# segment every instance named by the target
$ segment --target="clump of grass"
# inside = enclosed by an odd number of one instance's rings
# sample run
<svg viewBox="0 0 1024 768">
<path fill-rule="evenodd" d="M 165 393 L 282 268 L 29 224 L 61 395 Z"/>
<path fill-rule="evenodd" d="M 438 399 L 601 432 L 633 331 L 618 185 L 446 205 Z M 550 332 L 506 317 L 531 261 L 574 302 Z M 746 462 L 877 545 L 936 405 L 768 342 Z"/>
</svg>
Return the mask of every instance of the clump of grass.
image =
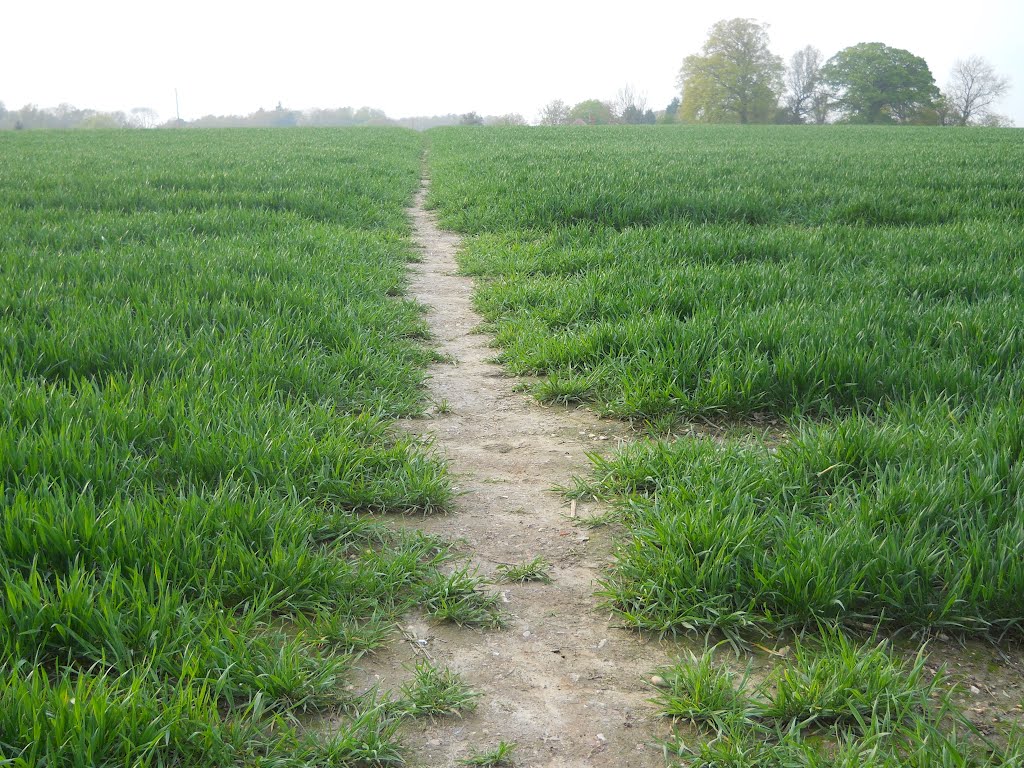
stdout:
<svg viewBox="0 0 1024 768">
<path fill-rule="evenodd" d="M 500 766 L 513 766 L 511 755 L 517 745 L 513 742 L 499 741 L 498 745 L 492 749 L 481 751 L 472 751 L 469 756 L 458 761 L 460 765 L 496 768 Z"/>
<path fill-rule="evenodd" d="M 371 616 L 364 619 L 357 619 L 346 613 L 324 610 L 311 617 L 301 614 L 297 617 L 296 622 L 308 642 L 318 647 L 357 658 L 380 646 L 391 636 L 395 629 L 395 620 L 383 615 Z"/>
<path fill-rule="evenodd" d="M 547 584 L 552 582 L 550 574 L 551 564 L 544 556 L 538 556 L 530 560 L 516 564 L 499 564 L 496 569 L 499 573 L 502 581 L 513 583 L 539 582 Z"/>
<path fill-rule="evenodd" d="M 803 729 L 813 725 L 841 724 L 855 726 L 872 718 L 897 723 L 908 722 L 929 710 L 931 695 L 941 696 L 942 675 L 933 675 L 929 681 L 925 668 L 926 657 L 922 650 L 910 664 L 893 657 L 885 643 L 856 645 L 843 633 L 835 630 L 825 630 L 820 648 L 797 642 L 792 661 L 778 666 L 761 687 L 768 700 L 762 711 L 762 716 L 776 721 L 786 729 Z"/>
<path fill-rule="evenodd" d="M 1014 744 L 1003 750 L 985 741 L 953 707 L 941 674 L 929 678 L 925 670 L 924 653 L 907 663 L 892 655 L 886 644 L 873 641 L 856 644 L 838 630 L 825 628 L 815 641 L 795 641 L 793 655 L 780 661 L 757 683 L 747 674 L 739 676 L 715 660 L 715 649 L 659 672 L 660 689 L 654 700 L 663 715 L 697 725 L 706 737 L 693 747 L 677 735 L 666 748 L 692 765 L 752 767 L 763 765 L 826 766 L 856 766 L 947 765 L 980 766 L 1012 764 L 1024 755 Z"/>
<path fill-rule="evenodd" d="M 738 676 L 726 666 L 716 663 L 714 651 L 708 650 L 699 657 L 691 653 L 689 661 L 659 669 L 653 679 L 657 680 L 658 690 L 653 700 L 665 716 L 688 721 L 697 724 L 712 724 L 721 730 L 738 720 L 750 721 L 754 713 L 754 703 L 747 689 L 747 675 Z"/>
<path fill-rule="evenodd" d="M 401 719 L 395 716 L 390 702 L 371 700 L 360 702 L 354 717 L 343 721 L 341 727 L 328 739 L 308 737 L 306 741 L 311 765 L 378 765 L 383 766 L 404 764 L 404 757 L 398 745 L 398 730 L 401 725 Z"/>
<path fill-rule="evenodd" d="M 543 402 L 548 402 L 564 404 L 581 403 L 589 400 L 593 390 L 592 383 L 585 377 L 563 374 L 552 373 L 534 386 L 532 390 L 536 397 Z"/>
<path fill-rule="evenodd" d="M 1015 457 L 1024 440 L 1016 407 L 952 409 L 946 403 L 894 408 L 885 418 L 849 415 L 822 424 L 804 423 L 780 445 L 765 446 L 738 441 L 686 440 L 629 447 L 615 457 L 595 463 L 595 483 L 603 493 L 617 494 L 631 538 L 618 550 L 616 567 L 603 586 L 606 595 L 632 623 L 659 631 L 710 627 L 728 632 L 816 626 L 818 622 L 873 623 L 987 633 L 1017 631 L 1024 616 L 1024 571 L 1014 554 L 1024 547 L 1024 534 L 1016 521 L 1015 500 L 1023 490 Z"/>
<path fill-rule="evenodd" d="M 623 516 L 621 510 L 614 508 L 610 508 L 601 512 L 579 517 L 577 520 L 577 524 L 589 529 L 595 529 L 618 524 L 623 521 Z"/>
<path fill-rule="evenodd" d="M 436 717 L 450 715 L 455 715 L 470 711 L 476 707 L 476 699 L 481 695 L 470 689 L 459 674 L 446 668 L 441 668 L 428 661 L 420 661 L 415 667 L 413 680 L 401 687 L 402 698 L 395 704 L 400 711 L 411 716 Z"/>
<path fill-rule="evenodd" d="M 441 620 L 447 620 L 462 626 L 489 628 L 497 628 L 505 625 L 499 607 L 499 595 L 483 591 L 483 581 L 469 571 L 468 567 L 463 567 L 446 576 L 439 573 L 427 581 L 422 588 L 422 606 L 427 613 Z"/>
</svg>

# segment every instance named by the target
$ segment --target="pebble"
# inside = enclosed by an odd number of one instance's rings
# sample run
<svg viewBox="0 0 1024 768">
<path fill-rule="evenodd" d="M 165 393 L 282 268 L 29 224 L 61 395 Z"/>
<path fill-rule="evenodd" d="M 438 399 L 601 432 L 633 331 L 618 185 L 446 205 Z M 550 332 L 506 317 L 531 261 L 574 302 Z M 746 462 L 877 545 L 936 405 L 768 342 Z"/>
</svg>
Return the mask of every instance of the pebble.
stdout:
<svg viewBox="0 0 1024 768">
<path fill-rule="evenodd" d="M 650 678 L 650 682 L 657 687 L 668 687 L 668 683 L 662 676 L 655 675 Z"/>
</svg>

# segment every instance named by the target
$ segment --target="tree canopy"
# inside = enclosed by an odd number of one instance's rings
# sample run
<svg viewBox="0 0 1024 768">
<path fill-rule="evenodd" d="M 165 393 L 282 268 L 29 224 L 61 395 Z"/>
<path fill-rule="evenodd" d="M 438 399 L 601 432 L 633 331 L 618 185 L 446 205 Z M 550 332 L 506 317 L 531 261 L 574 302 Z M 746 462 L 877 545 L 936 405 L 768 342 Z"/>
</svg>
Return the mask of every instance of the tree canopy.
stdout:
<svg viewBox="0 0 1024 768">
<path fill-rule="evenodd" d="M 875 42 L 858 44 L 844 49 L 831 58 L 822 69 L 821 74 L 824 81 L 837 91 L 838 96 L 836 104 L 849 122 L 871 123 L 912 122 L 932 106 L 939 93 L 927 64 L 923 59 L 905 50 Z"/>
<path fill-rule="evenodd" d="M 611 105 L 596 99 L 591 99 L 576 104 L 569 112 L 570 123 L 578 120 L 589 125 L 609 124 L 614 122 L 614 113 Z"/>
<path fill-rule="evenodd" d="M 570 108 L 560 99 L 555 99 L 547 104 L 541 109 L 540 116 L 540 124 L 546 126 L 564 125 L 570 122 Z"/>
<path fill-rule="evenodd" d="M 737 18 L 717 22 L 711 29 L 701 52 L 685 58 L 678 78 L 683 91 L 679 114 L 683 120 L 699 122 L 733 122 L 746 123 L 773 122 L 782 88 L 783 61 L 769 50 L 767 26 L 750 19 Z"/>
</svg>

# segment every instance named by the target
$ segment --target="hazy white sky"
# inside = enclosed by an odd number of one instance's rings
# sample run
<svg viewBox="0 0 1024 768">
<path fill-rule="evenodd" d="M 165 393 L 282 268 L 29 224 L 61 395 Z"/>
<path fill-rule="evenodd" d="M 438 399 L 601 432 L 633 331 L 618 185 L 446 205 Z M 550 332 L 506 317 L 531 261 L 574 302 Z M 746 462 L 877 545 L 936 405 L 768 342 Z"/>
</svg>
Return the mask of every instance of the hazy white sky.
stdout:
<svg viewBox="0 0 1024 768">
<path fill-rule="evenodd" d="M 647 94 L 650 108 L 661 109 L 676 93 L 675 79 L 683 58 L 699 49 L 714 21 L 740 16 L 769 23 L 772 49 L 786 59 L 800 47 L 813 43 L 827 56 L 857 42 L 880 42 L 909 51 L 926 59 L 938 84 L 943 87 L 954 59 L 974 54 L 984 56 L 1015 85 L 998 110 L 1024 126 L 1024 0 L 974 0 L 956 3 L 886 0 L 766 2 L 762 0 L 719 0 L 715 3 L 528 0 L 509 2 L 438 0 L 374 2 L 290 0 L 269 5 L 231 0 L 92 0 L 3 0 L 3 73 L 0 77 L 0 99 L 10 109 L 24 105 L 55 106 L 60 102 L 106 110 L 148 106 L 166 118 L 174 116 L 174 88 L 180 93 L 181 117 L 248 112 L 282 103 L 288 108 L 374 106 L 394 117 L 476 111 L 482 114 L 520 113 L 532 121 L 543 104 L 558 97 L 570 104 L 589 98 L 611 99 L 625 83 Z"/>
</svg>

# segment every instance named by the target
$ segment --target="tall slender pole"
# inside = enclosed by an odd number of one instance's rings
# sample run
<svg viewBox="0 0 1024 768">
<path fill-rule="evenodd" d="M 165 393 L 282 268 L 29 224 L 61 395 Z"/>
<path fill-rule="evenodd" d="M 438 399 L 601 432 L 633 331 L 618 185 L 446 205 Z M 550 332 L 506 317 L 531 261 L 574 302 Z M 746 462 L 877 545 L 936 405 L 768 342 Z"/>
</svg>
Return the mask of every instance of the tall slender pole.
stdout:
<svg viewBox="0 0 1024 768">
<path fill-rule="evenodd" d="M 181 123 L 180 112 L 179 102 L 178 95 L 178 91 L 176 87 L 174 90 L 175 94 L 176 114 L 176 119 L 177 123 Z"/>
</svg>

